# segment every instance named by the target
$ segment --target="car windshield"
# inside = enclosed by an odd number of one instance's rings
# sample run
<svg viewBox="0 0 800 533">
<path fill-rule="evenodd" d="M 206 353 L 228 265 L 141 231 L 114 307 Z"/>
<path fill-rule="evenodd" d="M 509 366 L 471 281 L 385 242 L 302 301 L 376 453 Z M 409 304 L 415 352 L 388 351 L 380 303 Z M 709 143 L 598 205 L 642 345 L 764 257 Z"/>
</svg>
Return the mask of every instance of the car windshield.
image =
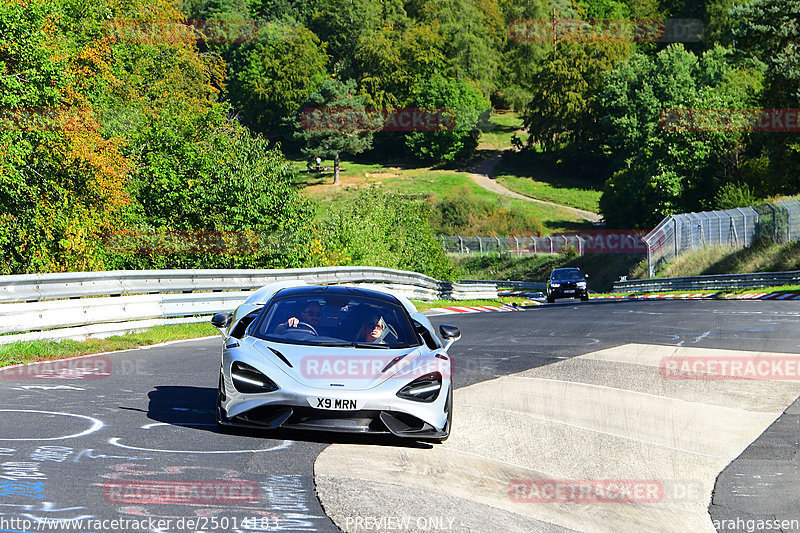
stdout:
<svg viewBox="0 0 800 533">
<path fill-rule="evenodd" d="M 557 281 L 578 280 L 582 280 L 583 278 L 580 270 L 574 269 L 568 270 L 556 270 L 552 272 L 551 279 Z"/>
<path fill-rule="evenodd" d="M 295 294 L 290 297 L 275 297 L 263 311 L 252 333 L 255 337 L 275 342 L 323 346 L 348 346 L 368 348 L 403 348 L 421 345 L 421 341 L 412 325 L 409 315 L 401 304 L 362 296 L 323 295 L 317 293 Z"/>
</svg>

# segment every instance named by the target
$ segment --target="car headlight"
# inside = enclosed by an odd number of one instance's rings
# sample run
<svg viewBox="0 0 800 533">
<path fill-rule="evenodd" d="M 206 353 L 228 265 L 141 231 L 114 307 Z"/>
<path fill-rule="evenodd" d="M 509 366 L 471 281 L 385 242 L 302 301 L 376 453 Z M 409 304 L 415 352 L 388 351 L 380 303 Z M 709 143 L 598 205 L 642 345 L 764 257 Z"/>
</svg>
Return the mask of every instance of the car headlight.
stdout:
<svg viewBox="0 0 800 533">
<path fill-rule="evenodd" d="M 236 390 L 241 393 L 260 393 L 273 392 L 279 388 L 274 382 L 261 372 L 251 366 L 236 360 L 232 365 L 231 370 L 231 377 Z"/>
<path fill-rule="evenodd" d="M 551 287 L 560 287 L 560 283 L 551 283 Z"/>
<path fill-rule="evenodd" d="M 577 283 L 577 287 L 581 288 L 585 288 L 587 284 L 585 284 L 587 283 L 582 281 Z"/>
<path fill-rule="evenodd" d="M 442 386 L 442 375 L 438 372 L 434 372 L 425 375 L 413 381 L 401 389 L 396 395 L 403 399 L 429 403 L 435 401 L 438 396 Z"/>
</svg>

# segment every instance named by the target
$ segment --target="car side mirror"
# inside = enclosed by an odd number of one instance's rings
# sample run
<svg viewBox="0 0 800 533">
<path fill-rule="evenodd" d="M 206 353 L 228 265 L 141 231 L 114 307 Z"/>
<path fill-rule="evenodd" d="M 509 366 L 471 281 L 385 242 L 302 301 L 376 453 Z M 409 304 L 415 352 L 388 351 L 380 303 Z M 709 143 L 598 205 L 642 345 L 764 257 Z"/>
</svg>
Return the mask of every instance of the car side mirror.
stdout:
<svg viewBox="0 0 800 533">
<path fill-rule="evenodd" d="M 226 327 L 230 325 L 232 318 L 232 313 L 228 312 L 224 312 L 222 313 L 218 313 L 213 316 L 211 320 L 211 325 L 217 328 L 221 329 Z"/>
<path fill-rule="evenodd" d="M 460 329 L 455 326 L 445 324 L 439 325 L 439 329 L 441 336 L 446 340 L 445 345 L 443 349 L 445 352 L 451 347 L 453 343 L 460 339 L 461 337 Z"/>
</svg>

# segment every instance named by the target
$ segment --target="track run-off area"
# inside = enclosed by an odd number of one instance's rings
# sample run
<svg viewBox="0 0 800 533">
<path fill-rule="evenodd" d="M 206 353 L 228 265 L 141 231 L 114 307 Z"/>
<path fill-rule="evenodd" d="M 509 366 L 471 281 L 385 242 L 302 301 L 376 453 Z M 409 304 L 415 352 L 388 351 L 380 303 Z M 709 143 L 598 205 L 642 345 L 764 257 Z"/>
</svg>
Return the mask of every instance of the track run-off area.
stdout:
<svg viewBox="0 0 800 533">
<path fill-rule="evenodd" d="M 0 531 L 141 531 L 616 531 L 800 531 L 800 443 L 800 301 L 657 300 L 653 301 L 561 301 L 520 311 L 431 316 L 433 324 L 450 323 L 460 327 L 463 338 L 451 348 L 455 385 L 453 430 L 444 444 L 409 442 L 392 438 L 304 432 L 227 431 L 217 428 L 214 416 L 221 336 L 76 359 L 81 363 L 17 367 L 0 373 Z"/>
</svg>

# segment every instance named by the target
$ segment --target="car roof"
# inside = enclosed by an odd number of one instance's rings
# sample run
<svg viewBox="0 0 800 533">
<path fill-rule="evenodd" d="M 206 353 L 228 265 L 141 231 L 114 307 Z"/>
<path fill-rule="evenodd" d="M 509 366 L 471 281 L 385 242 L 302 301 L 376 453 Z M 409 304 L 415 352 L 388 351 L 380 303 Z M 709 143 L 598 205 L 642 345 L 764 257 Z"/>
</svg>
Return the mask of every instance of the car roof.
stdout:
<svg viewBox="0 0 800 533">
<path fill-rule="evenodd" d="M 397 305 L 401 303 L 395 296 L 375 290 L 358 288 L 346 286 L 307 286 L 302 286 L 287 288 L 283 288 L 274 295 L 281 298 L 287 297 L 310 296 L 316 296 L 320 297 L 329 296 L 344 296 L 370 298 L 380 300 Z"/>
<path fill-rule="evenodd" d="M 565 267 L 563 268 L 558 268 L 553 270 L 553 272 L 560 271 L 576 271 L 580 272 L 580 268 L 576 267 Z"/>
</svg>

